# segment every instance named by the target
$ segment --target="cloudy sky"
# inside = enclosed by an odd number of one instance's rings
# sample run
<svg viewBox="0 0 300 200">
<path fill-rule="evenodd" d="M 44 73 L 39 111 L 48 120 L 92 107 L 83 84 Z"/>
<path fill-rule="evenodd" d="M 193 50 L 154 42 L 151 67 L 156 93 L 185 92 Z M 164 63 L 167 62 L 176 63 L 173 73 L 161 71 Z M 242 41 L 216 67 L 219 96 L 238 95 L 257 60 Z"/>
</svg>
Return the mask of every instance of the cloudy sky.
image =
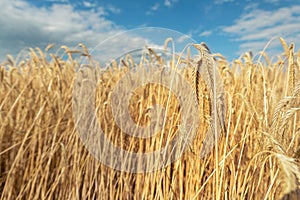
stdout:
<svg viewBox="0 0 300 200">
<path fill-rule="evenodd" d="M 143 44 L 142 40 L 146 39 L 149 43 L 157 43 L 150 37 L 168 37 L 168 34 L 160 34 L 155 30 L 155 34 L 136 35 L 129 31 L 137 28 L 156 27 L 161 27 L 167 30 L 173 30 L 182 34 L 177 41 L 189 38 L 196 42 L 206 42 L 213 52 L 224 54 L 230 61 L 247 51 L 251 50 L 254 54 L 262 50 L 270 39 L 275 38 L 269 48 L 271 54 L 282 50 L 278 38 L 283 37 L 288 42 L 294 41 L 297 50 L 300 45 L 300 0 L 247 0 L 243 1 L 233 0 L 152 0 L 127 1 L 121 0 L 100 1 L 92 0 L 81 1 L 73 0 L 47 0 L 43 1 L 27 0 L 0 0 L 1 13 L 0 24 L 0 61 L 4 60 L 6 54 L 16 55 L 23 49 L 30 47 L 39 47 L 43 50 L 49 43 L 54 43 L 59 46 L 66 45 L 71 48 L 83 42 L 91 50 L 108 39 L 125 31 L 131 34 L 124 34 L 116 40 L 110 39 L 109 46 L 106 46 L 107 52 L 119 51 L 120 45 L 129 49 L 135 49 L 137 44 Z"/>
</svg>

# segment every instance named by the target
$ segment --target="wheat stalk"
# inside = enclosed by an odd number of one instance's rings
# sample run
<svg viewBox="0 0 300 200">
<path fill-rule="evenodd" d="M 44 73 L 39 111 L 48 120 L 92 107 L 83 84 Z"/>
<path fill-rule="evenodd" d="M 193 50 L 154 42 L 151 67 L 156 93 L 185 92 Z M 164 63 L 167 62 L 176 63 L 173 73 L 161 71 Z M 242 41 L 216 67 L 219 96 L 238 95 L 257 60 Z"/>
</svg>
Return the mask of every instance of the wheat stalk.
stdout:
<svg viewBox="0 0 300 200">
<path fill-rule="evenodd" d="M 199 87 L 200 79 L 203 79 L 209 91 L 210 101 L 210 127 L 203 144 L 204 145 L 199 156 L 204 157 L 212 149 L 215 144 L 215 140 L 217 140 L 221 134 L 221 133 L 226 131 L 225 122 L 225 113 L 224 96 L 224 92 L 221 87 L 221 79 L 218 73 L 218 69 L 216 67 L 214 59 L 211 54 L 209 49 L 205 43 L 201 43 L 200 45 L 194 45 L 199 51 L 200 55 L 200 59 L 196 62 L 197 69 L 193 76 L 194 82 L 194 87 L 196 90 L 196 94 L 199 101 Z"/>
<path fill-rule="evenodd" d="M 294 89 L 295 85 L 295 71 L 296 67 L 295 69 L 294 56 L 294 44 L 291 44 L 289 49 L 288 66 L 288 72 L 289 76 L 288 81 L 288 94 L 291 95 Z"/>
</svg>

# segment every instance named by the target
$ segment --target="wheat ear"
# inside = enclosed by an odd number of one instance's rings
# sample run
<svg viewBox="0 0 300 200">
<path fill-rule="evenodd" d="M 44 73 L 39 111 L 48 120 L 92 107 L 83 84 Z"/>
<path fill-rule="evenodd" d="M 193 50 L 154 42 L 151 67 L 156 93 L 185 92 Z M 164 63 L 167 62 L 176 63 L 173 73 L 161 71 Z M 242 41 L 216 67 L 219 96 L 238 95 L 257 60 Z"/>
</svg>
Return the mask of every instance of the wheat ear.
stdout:
<svg viewBox="0 0 300 200">
<path fill-rule="evenodd" d="M 221 133 L 226 131 L 225 122 L 225 115 L 224 92 L 220 86 L 222 85 L 220 77 L 212 55 L 209 49 L 205 43 L 202 43 L 198 45 L 193 45 L 199 50 L 200 58 L 196 64 L 197 68 L 196 72 L 194 76 L 194 81 L 196 92 L 197 97 L 199 96 L 199 92 L 198 87 L 201 76 L 207 86 L 209 91 L 210 101 L 210 126 L 204 141 L 200 156 L 203 157 L 212 149 L 216 141 L 220 137 Z"/>
</svg>

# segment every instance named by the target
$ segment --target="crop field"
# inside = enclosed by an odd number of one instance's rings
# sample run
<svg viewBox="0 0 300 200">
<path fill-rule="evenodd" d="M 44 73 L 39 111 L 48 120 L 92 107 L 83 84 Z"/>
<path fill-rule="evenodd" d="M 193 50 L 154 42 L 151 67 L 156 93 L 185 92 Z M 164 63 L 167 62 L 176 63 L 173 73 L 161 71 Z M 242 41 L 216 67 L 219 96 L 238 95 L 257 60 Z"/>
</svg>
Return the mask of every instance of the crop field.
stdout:
<svg viewBox="0 0 300 200">
<path fill-rule="evenodd" d="M 218 80 L 205 81 L 208 77 L 197 72 L 197 67 L 201 63 L 182 59 L 183 68 L 171 63 L 172 70 L 181 75 L 190 86 L 197 101 L 196 108 L 199 121 L 195 136 L 179 159 L 175 160 L 164 167 L 150 172 L 138 173 L 117 170 L 102 163 L 86 149 L 78 130 L 78 122 L 75 117 L 80 111 L 74 104 L 74 99 L 88 105 L 91 101 L 74 92 L 81 82 L 76 82 L 80 76 L 85 77 L 85 73 L 80 73 L 80 59 L 74 59 L 75 54 L 87 59 L 90 64 L 86 72 L 99 77 L 97 82 L 93 101 L 98 122 L 104 134 L 114 145 L 131 152 L 142 153 L 151 152 L 163 148 L 177 135 L 183 122 L 189 124 L 189 119 L 184 119 L 183 107 L 178 100 L 179 94 L 160 84 L 150 83 L 136 88 L 130 97 L 127 105 L 132 121 L 143 128 L 149 125 L 154 115 L 148 107 L 152 105 L 162 105 L 165 109 L 164 127 L 156 130 L 157 134 L 150 138 L 138 138 L 126 134 L 118 124 L 127 124 L 126 119 L 116 120 L 114 116 L 122 107 L 111 107 L 113 89 L 124 76 L 134 66 L 145 74 L 149 73 L 155 76 L 169 72 L 165 67 L 166 61 L 150 49 L 143 61 L 152 64 L 145 68 L 142 62 L 134 64 L 129 55 L 121 61 L 112 62 L 109 67 L 103 68 L 90 56 L 87 48 L 82 45 L 75 50 L 62 46 L 60 50 L 65 52 L 62 56 L 50 53 L 51 45 L 44 49 L 30 49 L 28 59 L 20 60 L 7 55 L 7 61 L 0 65 L 0 199 L 142 199 L 300 199 L 299 185 L 300 133 L 300 51 L 280 38 L 283 53 L 276 55 L 267 55 L 263 52 L 254 57 L 249 51 L 232 62 L 227 61 L 221 54 L 211 54 L 214 66 L 202 59 L 202 69 L 207 69 L 208 75 L 213 67 L 219 74 Z M 213 102 L 218 103 L 210 91 L 213 82 L 221 82 L 223 88 L 221 105 L 216 107 L 221 116 L 213 112 Z M 206 140 L 206 136 L 216 129 L 219 135 L 218 140 Z M 206 144 L 212 145 L 204 156 L 200 156 Z M 140 79 L 144 77 L 133 72 L 131 79 Z M 181 82 L 175 80 L 174 84 L 183 90 Z M 110 150 L 100 145 L 104 152 Z M 199 51 L 199 58 L 206 56 Z M 219 122 L 213 122 L 213 116 Z"/>
</svg>

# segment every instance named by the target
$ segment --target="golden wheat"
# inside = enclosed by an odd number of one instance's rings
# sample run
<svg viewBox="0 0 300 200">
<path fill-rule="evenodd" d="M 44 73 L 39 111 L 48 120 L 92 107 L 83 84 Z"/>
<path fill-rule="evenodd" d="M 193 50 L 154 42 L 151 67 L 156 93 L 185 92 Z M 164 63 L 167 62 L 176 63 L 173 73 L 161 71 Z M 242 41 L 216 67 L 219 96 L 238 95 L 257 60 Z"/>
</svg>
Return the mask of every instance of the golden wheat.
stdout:
<svg viewBox="0 0 300 200">
<path fill-rule="evenodd" d="M 81 64 L 72 54 L 79 54 L 88 58 L 91 65 L 98 65 L 84 45 L 80 44 L 81 52 L 63 46 L 54 54 L 46 52 L 55 46 L 50 44 L 44 51 L 38 48 L 29 50 L 30 59 L 18 61 L 11 56 L 0 67 L 0 199 L 220 199 L 299 199 L 299 136 L 300 130 L 299 107 L 300 91 L 299 68 L 300 53 L 294 53 L 294 46 L 289 47 L 281 37 L 285 55 L 278 55 L 278 60 L 270 60 L 266 54 L 262 53 L 267 63 L 265 67 L 261 61 L 254 61 L 251 53 L 247 53 L 239 59 L 230 64 L 221 55 L 211 54 L 205 45 L 195 45 L 199 51 L 199 59 L 192 63 L 189 57 L 185 68 L 173 68 L 184 77 L 196 90 L 200 111 L 200 126 L 191 145 L 181 158 L 163 169 L 148 173 L 136 174 L 117 171 L 102 164 L 90 154 L 81 141 L 73 115 L 76 111 L 72 105 L 74 82 L 75 78 L 84 75 L 76 72 Z M 160 131 L 153 138 L 137 139 L 126 134 L 116 125 L 110 105 L 112 90 L 121 78 L 134 66 L 141 66 L 145 63 L 157 68 L 162 68 L 160 73 L 165 73 L 164 65 L 167 63 L 150 48 L 143 61 L 137 64 L 129 54 L 121 62 L 114 61 L 109 68 L 91 72 L 93 76 L 100 75 L 96 86 L 95 103 L 97 119 L 106 137 L 116 145 L 133 152 L 149 152 L 160 149 L 176 136 L 182 115 L 176 95 L 167 88 L 157 84 L 148 84 L 135 90 L 129 102 L 128 108 L 132 118 L 138 125 L 143 126 L 151 123 L 149 106 L 157 104 L 163 105 L 167 109 L 165 129 Z M 202 145 L 208 130 L 212 130 L 212 144 L 223 130 L 214 151 L 201 159 Z M 64 60 L 58 54 L 67 55 L 68 60 Z M 216 82 L 215 73 L 220 77 L 221 82 Z M 218 89 L 221 83 L 224 91 Z M 52 60 L 46 60 L 50 56 Z"/>
</svg>

